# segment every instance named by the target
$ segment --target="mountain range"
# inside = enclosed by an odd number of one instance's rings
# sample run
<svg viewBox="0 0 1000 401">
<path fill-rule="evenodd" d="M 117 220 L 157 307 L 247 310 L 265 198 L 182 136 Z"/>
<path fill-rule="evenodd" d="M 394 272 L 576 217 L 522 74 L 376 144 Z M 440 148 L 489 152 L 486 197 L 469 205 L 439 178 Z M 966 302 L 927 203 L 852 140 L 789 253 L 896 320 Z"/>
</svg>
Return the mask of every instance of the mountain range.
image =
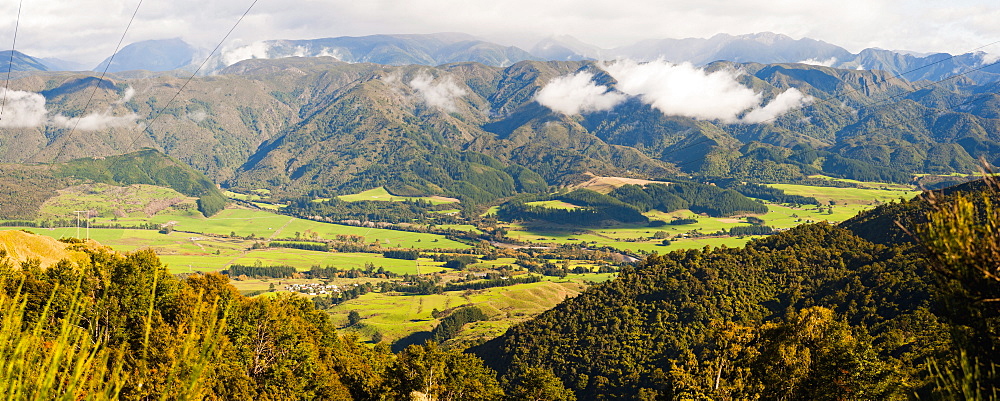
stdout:
<svg viewBox="0 0 1000 401">
<path fill-rule="evenodd" d="M 854 54 L 839 46 L 810 38 L 795 39 L 782 34 L 764 32 L 740 35 L 719 34 L 710 38 L 652 39 L 608 49 L 585 43 L 569 36 L 550 37 L 540 41 L 529 50 L 495 43 L 467 34 L 457 33 L 378 35 L 297 40 L 267 40 L 227 49 L 211 58 L 201 73 L 213 73 L 242 60 L 293 57 L 333 57 L 341 61 L 353 63 L 366 62 L 399 66 L 413 64 L 435 66 L 457 62 L 476 62 L 491 66 L 506 67 L 521 61 L 569 61 L 629 59 L 640 61 L 664 60 L 676 63 L 688 62 L 700 66 L 719 61 L 769 63 L 803 63 L 848 69 L 884 70 L 912 81 L 924 79 L 938 81 L 966 71 L 962 78 L 982 83 L 995 79 L 1000 70 L 994 57 L 980 51 L 957 55 L 942 53 L 921 55 L 910 52 L 869 48 Z M 177 69 L 197 70 L 208 50 L 195 48 L 178 38 L 161 40 L 148 40 L 130 44 L 95 67 L 94 71 L 103 71 L 113 59 L 109 71 L 145 70 L 159 72 Z M 35 63 L 25 60 L 14 66 L 15 71 L 55 71 L 80 70 L 80 64 L 56 59 L 38 59 Z"/>
<path fill-rule="evenodd" d="M 21 126 L 8 125 L 0 145 L 0 161 L 16 163 L 62 161 L 78 158 L 122 154 L 144 147 L 156 148 L 202 172 L 221 185 L 241 189 L 265 188 L 290 196 L 330 192 L 341 193 L 385 186 L 398 195 L 445 194 L 478 203 L 587 179 L 590 175 L 662 178 L 676 175 L 786 182 L 819 173 L 864 180 L 907 181 L 916 173 L 975 172 L 980 157 L 1000 165 L 1000 104 L 996 84 L 979 85 L 968 79 L 934 85 L 907 81 L 888 72 L 836 68 L 803 64 L 713 63 L 700 70 L 662 63 L 606 65 L 589 61 L 522 61 L 505 68 L 475 63 L 451 63 L 439 67 L 342 62 L 330 57 L 243 60 L 211 76 L 195 78 L 117 74 L 100 82 L 89 75 L 37 72 L 10 82 L 21 97 L 7 103 L 7 113 L 31 113 Z M 662 103 L 674 101 L 654 80 L 635 81 L 649 74 L 676 74 L 683 79 L 729 78 L 727 90 L 695 88 L 695 99 L 706 99 L 705 109 L 671 112 Z M 599 110 L 558 111 L 562 106 L 542 103 L 542 95 L 555 82 L 582 84 L 557 97 L 560 102 L 577 99 L 585 109 L 593 98 L 578 95 L 596 87 L 615 103 Z M 741 97 L 748 101 L 729 115 L 698 115 L 721 110 L 725 102 Z M 93 92 L 92 108 L 84 110 Z"/>
</svg>

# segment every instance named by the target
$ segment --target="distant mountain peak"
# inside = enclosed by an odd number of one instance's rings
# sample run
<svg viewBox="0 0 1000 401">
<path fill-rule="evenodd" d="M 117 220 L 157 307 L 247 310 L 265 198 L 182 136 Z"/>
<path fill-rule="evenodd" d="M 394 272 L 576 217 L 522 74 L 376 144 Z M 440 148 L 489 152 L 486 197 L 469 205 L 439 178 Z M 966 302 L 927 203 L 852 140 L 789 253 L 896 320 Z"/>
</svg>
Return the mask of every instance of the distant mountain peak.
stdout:
<svg viewBox="0 0 1000 401">
<path fill-rule="evenodd" d="M 8 50 L 4 51 L 0 51 L 0 72 L 17 71 L 47 71 L 50 69 L 40 60 L 16 50 Z"/>
<path fill-rule="evenodd" d="M 158 72 L 176 70 L 192 64 L 193 59 L 198 50 L 180 38 L 149 40 L 132 43 L 126 46 L 113 56 L 106 59 L 93 70 L 102 72 L 107 66 L 108 72 L 117 72 L 133 70 L 145 70 Z"/>
</svg>

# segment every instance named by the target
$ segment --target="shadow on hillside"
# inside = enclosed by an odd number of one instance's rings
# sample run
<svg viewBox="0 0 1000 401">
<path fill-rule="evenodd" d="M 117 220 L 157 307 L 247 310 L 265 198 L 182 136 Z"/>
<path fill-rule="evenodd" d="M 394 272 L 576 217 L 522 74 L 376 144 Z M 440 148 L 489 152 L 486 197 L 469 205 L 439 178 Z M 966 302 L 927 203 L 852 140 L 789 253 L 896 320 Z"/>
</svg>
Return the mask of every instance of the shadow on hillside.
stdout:
<svg viewBox="0 0 1000 401">
<path fill-rule="evenodd" d="M 411 345 L 421 345 L 431 339 L 431 331 L 419 331 L 421 332 L 416 332 L 400 339 L 393 343 L 391 348 L 394 353 L 402 352 L 407 347 Z"/>
</svg>

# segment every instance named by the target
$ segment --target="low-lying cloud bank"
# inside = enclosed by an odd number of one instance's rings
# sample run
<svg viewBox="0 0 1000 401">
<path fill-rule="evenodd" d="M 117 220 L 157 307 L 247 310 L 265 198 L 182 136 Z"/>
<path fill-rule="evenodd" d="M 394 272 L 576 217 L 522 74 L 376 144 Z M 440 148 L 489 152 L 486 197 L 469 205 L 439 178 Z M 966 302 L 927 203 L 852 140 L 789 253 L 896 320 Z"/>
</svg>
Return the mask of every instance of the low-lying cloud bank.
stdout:
<svg viewBox="0 0 1000 401">
<path fill-rule="evenodd" d="M 537 93 L 536 100 L 543 105 L 555 111 L 569 115 L 600 111 L 608 111 L 627 99 L 626 95 L 611 91 L 605 86 L 596 84 L 592 81 L 594 74 L 587 72 L 581 72 L 573 75 L 558 77 L 550 82 Z"/>
<path fill-rule="evenodd" d="M 50 116 L 46 106 L 46 100 L 40 93 L 12 90 L 6 90 L 0 87 L 0 96 L 5 96 L 6 100 L 0 119 L 0 127 L 7 128 L 36 128 L 44 126 L 53 126 L 59 128 L 87 131 L 93 131 L 112 128 L 127 128 L 135 126 L 138 115 L 132 113 L 122 116 L 112 115 L 110 110 L 92 113 L 81 117 L 67 117 L 60 114 Z M 120 103 L 128 102 L 135 93 L 134 89 L 128 87 L 125 92 L 125 96 Z"/>
<path fill-rule="evenodd" d="M 636 98 L 664 114 L 687 117 L 703 120 L 717 120 L 727 123 L 760 123 L 768 121 L 811 102 L 812 98 L 793 88 L 781 93 L 765 106 L 762 105 L 763 96 L 737 81 L 738 73 L 729 69 L 709 72 L 687 63 L 675 64 L 664 61 L 640 63 L 629 60 L 622 60 L 600 66 L 618 82 L 613 90 L 593 82 L 593 74 L 587 71 L 555 78 L 538 92 L 535 100 L 554 111 L 569 115 L 609 110 L 631 97 Z"/>
<path fill-rule="evenodd" d="M 417 76 L 409 82 L 409 86 L 414 89 L 421 98 L 427 105 L 441 109 L 451 113 L 457 111 L 455 101 L 468 94 L 463 88 L 459 87 L 451 77 L 440 78 L 436 80 L 429 75 L 423 74 Z"/>
</svg>

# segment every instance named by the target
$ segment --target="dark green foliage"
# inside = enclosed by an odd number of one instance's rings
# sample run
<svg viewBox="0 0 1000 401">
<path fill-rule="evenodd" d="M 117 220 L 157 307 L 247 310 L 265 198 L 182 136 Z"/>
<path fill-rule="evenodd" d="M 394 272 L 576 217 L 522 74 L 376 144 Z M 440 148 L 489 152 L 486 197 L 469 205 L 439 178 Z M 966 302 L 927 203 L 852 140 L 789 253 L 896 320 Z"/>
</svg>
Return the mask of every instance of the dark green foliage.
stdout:
<svg viewBox="0 0 1000 401">
<path fill-rule="evenodd" d="M 635 207 L 608 195 L 585 189 L 577 189 L 573 191 L 555 196 L 556 199 L 584 207 L 572 209 L 561 209 L 527 205 L 523 199 L 516 199 L 503 204 L 498 211 L 498 217 L 507 221 L 516 220 L 543 220 L 555 223 L 577 225 L 594 225 L 611 220 L 630 223 L 645 223 L 649 220 Z"/>
<path fill-rule="evenodd" d="M 849 159 L 840 155 L 830 154 L 827 158 L 823 165 L 823 171 L 839 177 L 847 178 L 862 181 L 905 183 L 911 181 L 912 175 L 896 169 L 878 167 L 860 160 Z"/>
<path fill-rule="evenodd" d="M 647 184 L 644 188 L 636 185 L 626 185 L 618 188 L 607 195 L 643 211 L 657 209 L 666 212 L 670 212 L 682 209 L 689 209 L 696 213 L 705 213 L 715 217 L 727 216 L 742 213 L 767 213 L 767 207 L 731 189 L 723 189 L 712 185 L 684 182 L 676 182 L 668 185 L 660 184 Z"/>
<path fill-rule="evenodd" d="M 762 185 L 749 183 L 751 184 L 744 184 L 728 187 L 728 189 L 732 189 L 748 197 L 756 198 L 778 203 L 785 203 L 805 205 L 806 204 L 819 205 L 819 201 L 812 197 L 807 197 L 799 195 L 791 195 L 785 194 L 783 190 Z"/>
<path fill-rule="evenodd" d="M 525 167 L 518 165 L 512 165 L 503 170 L 515 180 L 518 192 L 527 193 L 537 193 L 546 191 L 548 189 L 548 185 L 542 176 L 535 172 Z"/>
<path fill-rule="evenodd" d="M 391 370 L 389 384 L 394 391 L 389 399 L 402 400 L 411 399 L 415 396 L 436 400 L 494 401 L 503 398 L 504 394 L 498 384 L 493 371 L 483 366 L 482 361 L 471 355 L 455 351 L 443 351 L 435 342 L 431 341 L 423 345 L 411 345 L 401 352 Z"/>
<path fill-rule="evenodd" d="M 444 291 L 455 291 L 476 290 L 521 284 L 540 282 L 542 277 L 534 275 L 527 275 L 520 277 L 514 277 L 491 279 L 473 281 L 456 283 L 447 283 L 444 287 Z"/>
<path fill-rule="evenodd" d="M 531 400 L 558 401 L 575 401 L 577 398 L 573 391 L 566 388 L 561 380 L 553 374 L 551 369 L 539 367 L 526 367 L 523 372 L 519 373 L 512 379 L 508 385 L 510 389 L 507 399 L 511 401 Z"/>
<path fill-rule="evenodd" d="M 466 306 L 458 309 L 442 319 L 440 323 L 432 330 L 431 335 L 432 340 L 440 343 L 450 339 L 457 335 L 465 324 L 484 320 L 488 320 L 488 316 L 479 308 L 475 306 Z"/>
<path fill-rule="evenodd" d="M 196 202 L 198 209 L 204 216 L 209 217 L 214 215 L 224 209 L 228 202 L 228 199 L 220 192 L 216 191 L 207 193 L 199 197 Z"/>
<path fill-rule="evenodd" d="M 427 218 L 429 211 L 443 209 L 427 202 L 417 201 L 390 202 L 382 201 L 363 201 L 347 202 L 334 197 L 317 202 L 312 197 L 296 198 L 288 207 L 282 209 L 281 213 L 303 218 L 318 216 L 334 221 L 356 220 L 395 223 L 412 222 Z M 444 219 L 448 217 L 437 213 L 434 217 L 440 219 Z M 452 208 L 455 206 L 451 205 L 445 207 Z"/>
<path fill-rule="evenodd" d="M 596 286 L 526 324 L 512 328 L 506 335 L 474 349 L 503 374 L 528 366 L 551 366 L 556 375 L 584 399 L 634 399 L 640 394 L 678 395 L 686 387 L 683 371 L 702 378 L 714 378 L 722 357 L 720 339 L 708 335 L 713 322 L 738 322 L 755 330 L 766 330 L 766 323 L 791 319 L 795 311 L 820 305 L 831 309 L 854 330 L 867 328 L 863 335 L 879 339 L 871 352 L 858 343 L 849 347 L 866 361 L 878 360 L 878 372 L 885 372 L 885 362 L 908 367 L 901 372 L 916 377 L 919 361 L 940 351 L 940 328 L 903 328 L 930 303 L 929 280 L 910 247 L 888 248 L 862 240 L 847 231 L 824 224 L 803 226 L 748 244 L 745 249 L 688 250 L 652 257 L 635 270 L 623 270 L 619 279 Z M 741 376 L 744 368 L 769 365 L 750 359 L 739 362 L 735 353 L 722 372 L 722 390 L 758 392 Z M 855 391 L 886 391 L 878 397 L 903 395 L 907 390 L 893 385 L 900 378 L 880 373 L 854 385 Z M 841 370 L 864 377 L 863 366 L 838 363 L 814 372 L 835 372 Z M 915 342 L 905 344 L 892 340 L 900 330 L 911 330 Z M 797 369 L 785 377 L 812 381 L 801 371 Z M 709 394 L 714 384 L 710 381 L 694 386 Z M 762 377 L 760 386 L 773 386 Z"/>
<path fill-rule="evenodd" d="M 348 326 L 353 326 L 359 323 L 362 319 L 360 315 L 357 311 L 353 310 L 349 312 L 348 317 Z"/>
<path fill-rule="evenodd" d="M 233 264 L 220 273 L 232 277 L 246 276 L 253 278 L 286 278 L 290 277 L 298 271 L 293 266 L 278 265 L 261 266 L 253 265 L 254 266 L 245 265 Z"/>
<path fill-rule="evenodd" d="M 294 241 L 272 241 L 268 243 L 268 247 L 279 248 L 287 248 L 307 250 L 315 251 L 328 252 L 330 249 L 330 244 L 325 243 Z"/>
<path fill-rule="evenodd" d="M 420 252 L 416 250 L 389 250 L 384 252 L 383 251 L 383 256 L 387 258 L 407 260 L 416 260 L 420 257 Z"/>
<path fill-rule="evenodd" d="M 699 221 L 697 219 L 689 218 L 679 218 L 677 219 L 672 220 L 667 224 L 674 225 L 684 225 L 695 224 Z"/>
<path fill-rule="evenodd" d="M 441 254 L 437 254 L 432 258 L 436 261 L 445 263 L 442 267 L 461 270 L 467 266 L 478 262 L 477 257 L 470 255 L 459 255 Z"/>
</svg>

